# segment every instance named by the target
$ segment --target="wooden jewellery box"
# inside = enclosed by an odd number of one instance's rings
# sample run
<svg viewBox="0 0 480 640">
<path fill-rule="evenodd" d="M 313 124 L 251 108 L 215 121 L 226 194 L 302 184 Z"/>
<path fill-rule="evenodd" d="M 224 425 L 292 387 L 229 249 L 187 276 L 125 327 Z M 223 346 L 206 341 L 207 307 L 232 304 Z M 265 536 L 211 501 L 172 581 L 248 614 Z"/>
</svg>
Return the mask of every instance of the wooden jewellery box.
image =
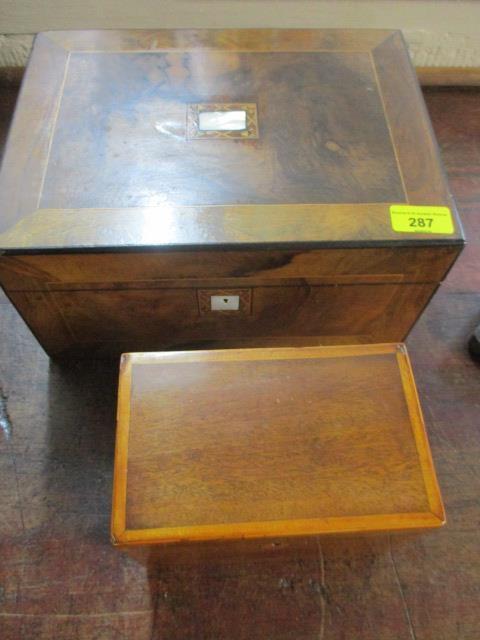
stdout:
<svg viewBox="0 0 480 640">
<path fill-rule="evenodd" d="M 122 357 L 119 392 L 111 537 L 116 545 L 145 545 L 178 542 L 234 540 L 317 534 L 363 533 L 425 529 L 442 526 L 445 517 L 409 360 L 403 344 L 287 348 L 242 349 L 131 354 Z"/>
<path fill-rule="evenodd" d="M 461 226 L 443 174 L 436 144 L 416 78 L 400 32 L 370 30 L 165 30 L 50 32 L 37 36 L 20 95 L 0 175 L 0 284 L 49 355 L 100 354 L 199 347 L 310 343 L 360 343 L 402 341 L 457 257 L 463 245 Z"/>
</svg>

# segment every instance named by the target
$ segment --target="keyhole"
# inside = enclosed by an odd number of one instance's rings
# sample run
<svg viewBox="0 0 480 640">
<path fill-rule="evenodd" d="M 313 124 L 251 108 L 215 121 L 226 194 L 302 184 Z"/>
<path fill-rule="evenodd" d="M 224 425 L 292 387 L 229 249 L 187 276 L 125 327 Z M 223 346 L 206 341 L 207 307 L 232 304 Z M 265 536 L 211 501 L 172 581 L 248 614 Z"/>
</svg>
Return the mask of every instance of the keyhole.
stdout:
<svg viewBox="0 0 480 640">
<path fill-rule="evenodd" d="M 240 311 L 240 303 L 238 295 L 217 295 L 219 296 L 212 295 L 210 305 L 212 311 Z"/>
</svg>

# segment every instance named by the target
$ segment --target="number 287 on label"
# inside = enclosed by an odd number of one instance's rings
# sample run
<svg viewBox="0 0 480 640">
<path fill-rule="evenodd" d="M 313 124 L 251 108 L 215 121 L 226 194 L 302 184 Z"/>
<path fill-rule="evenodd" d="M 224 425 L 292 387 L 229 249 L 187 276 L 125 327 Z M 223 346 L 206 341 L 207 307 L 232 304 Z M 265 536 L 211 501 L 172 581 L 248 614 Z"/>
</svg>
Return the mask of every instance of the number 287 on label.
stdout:
<svg viewBox="0 0 480 640">
<path fill-rule="evenodd" d="M 449 207 L 432 206 L 390 205 L 390 214 L 392 229 L 397 232 L 405 233 L 453 234 L 454 230 L 451 213 Z"/>
</svg>

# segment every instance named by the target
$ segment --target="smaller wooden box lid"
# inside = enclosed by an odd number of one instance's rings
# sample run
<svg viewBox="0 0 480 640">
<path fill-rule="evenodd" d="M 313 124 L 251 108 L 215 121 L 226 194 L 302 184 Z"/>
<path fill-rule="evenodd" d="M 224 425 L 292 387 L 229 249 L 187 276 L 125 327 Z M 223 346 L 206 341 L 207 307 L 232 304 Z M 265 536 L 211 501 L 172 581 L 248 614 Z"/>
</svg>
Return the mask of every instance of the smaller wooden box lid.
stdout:
<svg viewBox="0 0 480 640">
<path fill-rule="evenodd" d="M 438 527 L 444 523 L 444 512 L 407 352 L 404 345 L 375 345 L 129 354 L 122 356 L 119 395 L 112 520 L 112 537 L 115 544 L 137 544 L 335 533 L 402 530 Z"/>
</svg>

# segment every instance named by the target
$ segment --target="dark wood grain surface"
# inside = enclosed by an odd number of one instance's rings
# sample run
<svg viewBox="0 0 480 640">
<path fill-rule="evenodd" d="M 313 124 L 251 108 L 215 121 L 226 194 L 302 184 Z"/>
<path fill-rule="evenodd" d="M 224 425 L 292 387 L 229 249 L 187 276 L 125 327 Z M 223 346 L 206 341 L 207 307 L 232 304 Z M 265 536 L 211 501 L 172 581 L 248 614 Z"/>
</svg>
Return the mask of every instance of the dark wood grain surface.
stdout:
<svg viewBox="0 0 480 640">
<path fill-rule="evenodd" d="M 427 90 L 427 102 L 447 168 L 452 189 L 459 203 L 470 243 L 411 335 L 408 343 L 448 518 L 448 526 L 430 535 L 317 540 L 307 548 L 293 549 L 271 546 L 252 556 L 217 557 L 191 567 L 161 568 L 151 572 L 110 546 L 109 534 L 117 365 L 71 363 L 67 369 L 51 364 L 8 301 L 0 297 L 0 423 L 1 431 L 0 468 L 2 517 L 0 521 L 0 636 L 6 640 L 162 639 L 314 640 L 477 640 L 480 635 L 479 473 L 480 440 L 478 426 L 480 367 L 470 360 L 464 345 L 480 317 L 480 144 L 480 95 L 477 90 Z M 2 124 L 11 113 L 12 93 L 0 96 Z"/>
<path fill-rule="evenodd" d="M 163 31 L 50 32 L 37 35 L 22 86 L 0 173 L 0 283 L 40 343 L 53 358 L 78 354 L 118 356 L 122 353 L 219 345 L 233 346 L 234 341 L 311 338 L 324 344 L 403 341 L 464 245 L 461 224 L 447 186 L 434 135 L 401 32 L 369 30 L 187 30 Z M 234 277 L 250 280 L 250 313 L 199 317 L 197 300 L 204 289 L 244 288 Z M 453 216 L 451 230 L 422 227 L 395 227 L 389 208 L 401 204 L 449 207 Z M 198 121 L 203 111 L 244 109 L 245 131 L 198 131 Z"/>
<path fill-rule="evenodd" d="M 279 340 L 288 345 L 290 340 L 302 339 L 325 344 L 399 341 L 403 340 L 457 256 L 458 247 L 424 246 L 318 250 L 216 251 L 180 252 L 57 254 L 0 257 L 0 277 L 9 298 L 49 354 L 63 357 L 82 353 L 89 358 L 94 354 L 119 357 L 122 352 L 130 352 L 240 345 L 250 340 L 250 346 L 262 346 L 264 340 Z M 249 299 L 248 307 L 230 314 L 203 311 L 210 307 L 210 297 L 227 289 L 231 295 L 246 294 Z"/>
<path fill-rule="evenodd" d="M 37 35 L 24 79 L 0 177 L 0 248 L 11 251 L 61 248 L 65 251 L 99 247 L 156 247 L 285 242 L 362 244 L 369 241 L 386 244 L 461 243 L 462 234 L 417 82 L 401 32 L 377 30 L 191 30 L 50 32 Z M 253 104 L 258 122 L 254 137 L 233 137 L 224 131 L 197 139 L 188 134 L 192 110 L 221 108 Z M 453 234 L 397 233 L 390 224 L 389 204 L 450 206 L 455 221 Z"/>
<path fill-rule="evenodd" d="M 298 286 L 259 286 L 248 290 L 253 299 L 252 308 L 227 315 L 212 312 L 200 314 L 198 296 L 202 289 L 184 287 L 156 288 L 144 290 L 45 292 L 12 292 L 10 298 L 27 322 L 31 321 L 32 331 L 50 353 L 66 358 L 76 354 L 89 359 L 93 354 L 108 357 L 130 351 L 202 348 L 215 346 L 229 348 L 238 342 L 251 341 L 250 346 L 261 346 L 263 339 L 277 339 L 287 346 L 290 339 L 301 339 L 321 344 L 390 342 L 404 337 L 435 291 L 437 284 L 393 284 L 314 286 L 306 284 Z M 244 290 L 232 283 L 232 295 Z"/>
</svg>

